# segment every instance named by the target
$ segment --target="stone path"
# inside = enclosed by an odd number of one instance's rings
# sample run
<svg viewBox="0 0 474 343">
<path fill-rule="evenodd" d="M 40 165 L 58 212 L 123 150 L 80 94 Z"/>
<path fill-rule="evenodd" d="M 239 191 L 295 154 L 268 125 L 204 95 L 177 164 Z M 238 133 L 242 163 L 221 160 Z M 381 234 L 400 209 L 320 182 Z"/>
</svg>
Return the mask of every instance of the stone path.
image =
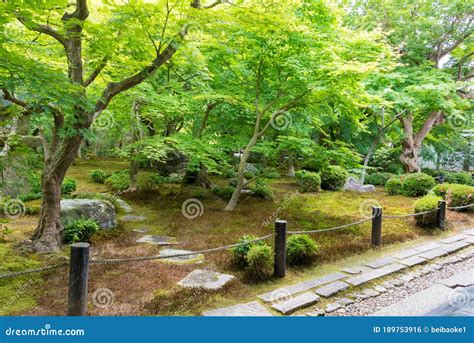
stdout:
<svg viewBox="0 0 474 343">
<path fill-rule="evenodd" d="M 416 278 L 441 269 L 443 263 L 455 263 L 474 255 L 474 248 L 467 254 L 458 253 L 453 256 L 448 256 L 474 244 L 474 229 L 468 229 L 458 234 L 398 252 L 386 257 L 369 262 L 363 265 L 349 266 L 342 269 L 341 271 L 274 290 L 258 296 L 258 302 L 272 313 L 288 315 L 302 309 L 318 305 L 303 315 L 318 316 L 338 311 L 351 304 L 384 294 Z M 240 315 L 244 316 L 245 303 L 227 308 L 215 310 L 218 315 L 225 316 L 228 311 L 234 315 L 239 315 L 239 309 L 243 309 Z M 461 286 L 462 280 L 453 279 L 444 282 L 451 282 L 452 285 Z M 452 288 L 445 284 L 438 284 L 436 288 L 445 287 L 452 292 Z M 332 299 L 335 295 L 343 292 L 345 297 Z M 383 282 L 377 285 L 372 284 L 381 278 L 385 278 Z M 432 307 L 437 308 L 443 304 L 433 302 Z M 445 293 L 440 291 L 440 297 L 446 300 Z M 388 282 L 386 278 L 396 274 Z M 437 293 L 434 288 L 430 292 Z M 366 289 L 359 289 L 365 285 Z"/>
<path fill-rule="evenodd" d="M 184 287 L 188 288 L 201 289 L 214 290 L 218 290 L 222 288 L 236 278 L 232 275 L 224 274 L 206 270 L 196 269 L 186 276 L 185 278 L 178 282 L 178 285 Z"/>
</svg>

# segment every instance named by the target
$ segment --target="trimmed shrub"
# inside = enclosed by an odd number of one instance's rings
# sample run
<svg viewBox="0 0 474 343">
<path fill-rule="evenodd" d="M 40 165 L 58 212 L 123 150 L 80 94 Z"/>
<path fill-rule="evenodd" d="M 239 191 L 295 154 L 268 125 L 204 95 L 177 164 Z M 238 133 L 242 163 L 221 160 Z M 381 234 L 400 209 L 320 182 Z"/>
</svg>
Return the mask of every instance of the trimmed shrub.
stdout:
<svg viewBox="0 0 474 343">
<path fill-rule="evenodd" d="M 266 174 L 265 173 L 265 178 L 274 179 L 276 179 L 280 177 L 280 175 L 277 171 L 274 171 L 270 172 Z"/>
<path fill-rule="evenodd" d="M 349 175 L 347 171 L 343 168 L 339 166 L 330 166 L 324 169 L 323 169 L 320 175 L 321 179 L 321 185 L 322 189 L 327 190 L 337 190 L 341 189 L 344 185 Z"/>
<path fill-rule="evenodd" d="M 235 189 L 235 187 L 229 187 L 231 186 L 225 187 L 217 187 L 219 186 L 212 188 L 212 192 L 221 198 L 225 200 L 229 200 L 232 196 L 233 193 Z"/>
<path fill-rule="evenodd" d="M 379 186 L 383 186 L 391 179 L 396 176 L 394 174 L 383 172 L 379 172 L 381 173 L 374 173 L 367 175 L 365 179 L 365 183 L 374 185 Z"/>
<path fill-rule="evenodd" d="M 70 178 L 65 178 L 61 186 L 61 194 L 64 195 L 69 195 L 76 190 L 77 187 L 76 182 L 74 179 Z"/>
<path fill-rule="evenodd" d="M 295 176 L 300 187 L 302 192 L 316 192 L 320 190 L 321 182 L 321 178 L 319 174 L 314 172 L 310 172 L 305 170 L 300 170 L 295 173 Z"/>
<path fill-rule="evenodd" d="M 100 230 L 100 226 L 95 220 L 83 218 L 78 219 L 67 223 L 64 227 L 63 239 L 65 243 L 84 242 L 89 242 L 92 235 L 96 233 Z"/>
<path fill-rule="evenodd" d="M 234 260 L 236 264 L 243 267 L 247 265 L 246 257 L 250 249 L 254 246 L 260 246 L 264 245 L 264 241 L 261 241 L 251 242 L 259 237 L 250 235 L 245 235 L 239 239 L 238 244 L 245 243 L 245 244 L 235 247 L 231 250 Z"/>
<path fill-rule="evenodd" d="M 105 181 L 105 184 L 111 187 L 113 190 L 118 191 L 123 191 L 129 188 L 130 186 L 130 178 L 129 171 L 127 170 L 122 170 L 124 171 L 115 172 L 110 175 Z"/>
<path fill-rule="evenodd" d="M 415 213 L 419 213 L 428 211 L 433 210 L 438 208 L 438 202 L 443 199 L 439 196 L 431 195 L 427 195 L 415 201 L 414 206 Z M 416 223 L 421 226 L 435 226 L 437 223 L 437 212 L 432 212 L 426 214 L 415 217 Z"/>
<path fill-rule="evenodd" d="M 259 246 L 252 246 L 249 250 L 246 256 L 246 263 L 247 265 L 245 269 L 246 276 L 254 281 L 258 281 L 266 279 L 270 277 L 272 272 L 273 266 L 273 255 L 272 248 L 267 245 L 261 245 Z"/>
<path fill-rule="evenodd" d="M 223 177 L 226 178 L 234 178 L 238 175 L 237 174 L 233 168 L 231 168 L 224 170 L 224 172 L 222 174 Z"/>
<path fill-rule="evenodd" d="M 289 265 L 309 264 L 314 258 L 317 252 L 318 248 L 317 243 L 307 235 L 302 234 L 300 235 L 292 235 L 288 238 L 287 245 L 287 258 Z"/>
<path fill-rule="evenodd" d="M 385 190 L 386 190 L 388 194 L 392 195 L 401 194 L 402 190 L 402 181 L 399 179 L 401 178 L 392 178 L 388 180 L 385 185 Z"/>
<path fill-rule="evenodd" d="M 90 179 L 94 182 L 103 184 L 109 175 L 103 170 L 101 169 L 95 169 L 90 172 Z"/>
<path fill-rule="evenodd" d="M 472 185 L 472 177 L 470 173 L 464 172 L 455 172 L 453 173 L 447 173 L 446 176 L 445 181 L 446 183 L 457 184 L 468 185 Z"/>
<path fill-rule="evenodd" d="M 455 207 L 469 205 L 474 203 L 474 187 L 472 186 L 456 184 L 440 184 L 433 188 L 432 193 L 437 196 L 444 198 L 449 206 Z"/>
<path fill-rule="evenodd" d="M 243 173 L 243 177 L 248 180 L 253 179 L 255 176 L 255 174 L 250 171 L 246 171 Z"/>
<path fill-rule="evenodd" d="M 25 202 L 33 200 L 41 199 L 42 197 L 42 193 L 40 192 L 38 193 L 29 193 L 20 195 L 19 198 L 21 201 Z"/>
<path fill-rule="evenodd" d="M 266 186 L 262 185 L 258 185 L 252 189 L 253 192 L 253 196 L 264 199 L 269 200 L 273 199 L 273 192 Z"/>
<path fill-rule="evenodd" d="M 426 174 L 422 173 L 415 173 L 413 174 L 409 174 L 401 176 L 402 184 L 402 194 L 414 197 L 426 195 L 436 184 L 434 178 Z"/>
</svg>

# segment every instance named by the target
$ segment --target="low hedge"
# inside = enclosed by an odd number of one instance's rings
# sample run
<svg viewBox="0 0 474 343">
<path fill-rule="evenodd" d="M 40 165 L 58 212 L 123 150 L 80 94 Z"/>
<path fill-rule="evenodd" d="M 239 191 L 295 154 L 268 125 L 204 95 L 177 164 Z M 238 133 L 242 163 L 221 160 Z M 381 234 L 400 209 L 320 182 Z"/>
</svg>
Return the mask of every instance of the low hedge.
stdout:
<svg viewBox="0 0 474 343">
<path fill-rule="evenodd" d="M 401 193 L 407 196 L 415 197 L 420 196 L 426 195 L 436 184 L 434 178 L 424 173 L 415 173 L 413 174 L 408 174 L 401 176 L 402 185 L 402 189 Z"/>
<path fill-rule="evenodd" d="M 349 175 L 349 173 L 343 168 L 339 166 L 329 166 L 321 171 L 321 188 L 325 190 L 341 190 L 344 185 Z"/>
<path fill-rule="evenodd" d="M 455 172 L 451 173 L 447 173 L 445 176 L 445 182 L 448 183 L 454 184 L 471 185 L 473 184 L 471 174 L 466 172 Z"/>
<path fill-rule="evenodd" d="M 400 178 L 392 178 L 388 180 L 385 185 L 385 189 L 389 195 L 392 195 L 401 194 L 403 184 Z"/>
<path fill-rule="evenodd" d="M 317 173 L 304 170 L 300 170 L 295 173 L 295 175 L 296 179 L 299 185 L 302 192 L 316 192 L 320 190 L 321 182 L 321 178 L 319 174 Z"/>
<path fill-rule="evenodd" d="M 439 201 L 443 198 L 432 194 L 423 197 L 414 202 L 414 207 L 415 213 L 419 213 L 437 209 Z M 435 226 L 437 223 L 437 212 L 433 210 L 433 212 L 417 216 L 415 218 L 417 225 L 422 226 Z"/>
<path fill-rule="evenodd" d="M 387 182 L 391 179 L 395 177 L 395 175 L 391 173 L 383 172 L 379 172 L 381 173 L 374 173 L 370 174 L 365 177 L 365 183 L 374 185 L 379 186 L 385 186 Z"/>
<path fill-rule="evenodd" d="M 441 197 L 446 200 L 448 206 L 454 207 L 463 206 L 469 205 L 474 203 L 474 187 L 466 185 L 458 184 L 442 184 L 435 186 L 432 190 L 433 195 Z"/>
</svg>

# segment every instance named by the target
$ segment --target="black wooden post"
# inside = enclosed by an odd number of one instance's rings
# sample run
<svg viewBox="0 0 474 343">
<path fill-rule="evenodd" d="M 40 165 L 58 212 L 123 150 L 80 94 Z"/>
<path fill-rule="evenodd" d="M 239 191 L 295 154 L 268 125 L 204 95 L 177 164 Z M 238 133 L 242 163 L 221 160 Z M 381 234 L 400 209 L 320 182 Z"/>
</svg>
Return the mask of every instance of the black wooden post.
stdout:
<svg viewBox="0 0 474 343">
<path fill-rule="evenodd" d="M 445 230 L 446 226 L 446 202 L 445 200 L 441 200 L 438 202 L 437 221 L 437 225 L 441 230 Z"/>
<path fill-rule="evenodd" d="M 70 263 L 69 284 L 68 311 L 68 316 L 85 316 L 87 312 L 88 282 L 88 274 L 89 260 L 90 244 L 80 242 L 82 243 L 75 243 L 71 245 Z"/>
<path fill-rule="evenodd" d="M 372 221 L 372 225 L 371 244 L 374 246 L 381 246 L 382 244 L 382 208 L 380 207 L 373 207 L 372 210 L 372 214 L 373 218 Z"/>
<path fill-rule="evenodd" d="M 275 223 L 275 241 L 274 264 L 274 276 L 282 278 L 285 277 L 286 271 L 286 245 L 287 225 L 287 221 L 281 220 L 277 220 Z"/>
</svg>

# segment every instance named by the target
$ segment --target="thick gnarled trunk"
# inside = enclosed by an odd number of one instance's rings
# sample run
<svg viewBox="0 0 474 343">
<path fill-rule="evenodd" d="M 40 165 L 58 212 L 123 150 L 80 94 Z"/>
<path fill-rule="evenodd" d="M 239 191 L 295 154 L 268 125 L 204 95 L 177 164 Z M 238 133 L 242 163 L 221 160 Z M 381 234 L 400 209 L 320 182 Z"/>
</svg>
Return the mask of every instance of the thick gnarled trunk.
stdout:
<svg viewBox="0 0 474 343">
<path fill-rule="evenodd" d="M 407 173 L 416 173 L 421 171 L 419 164 L 419 155 L 421 148 L 420 146 L 417 146 L 411 142 L 403 141 L 403 148 L 402 153 L 400 157 L 400 160 L 404 167 Z"/>
</svg>

